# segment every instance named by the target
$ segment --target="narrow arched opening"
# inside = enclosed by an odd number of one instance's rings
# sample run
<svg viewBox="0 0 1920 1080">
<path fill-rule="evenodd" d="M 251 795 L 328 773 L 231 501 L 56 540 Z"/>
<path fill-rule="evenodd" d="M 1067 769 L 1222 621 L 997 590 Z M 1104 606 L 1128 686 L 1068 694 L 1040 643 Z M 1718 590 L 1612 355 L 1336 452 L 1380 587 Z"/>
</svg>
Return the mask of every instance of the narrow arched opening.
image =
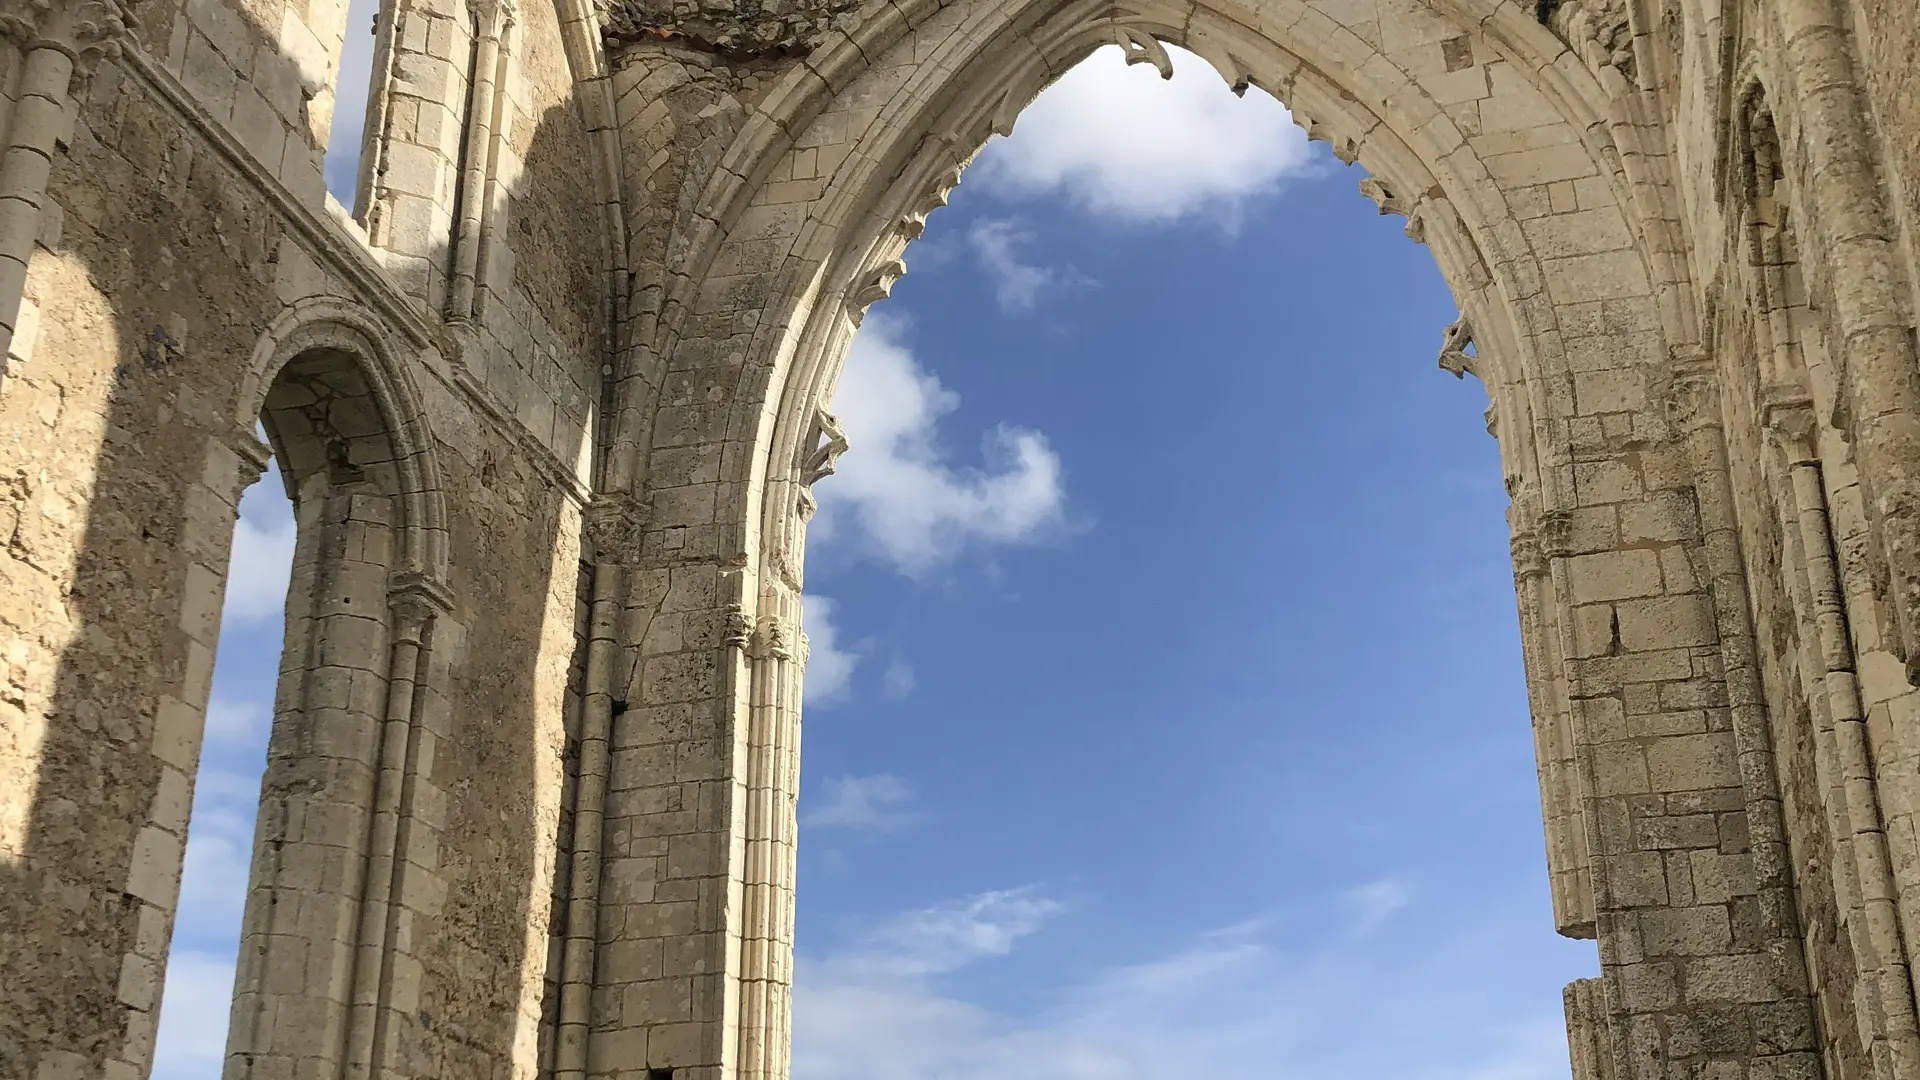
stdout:
<svg viewBox="0 0 1920 1080">
<path fill-rule="evenodd" d="M 432 903 L 437 823 L 431 819 L 432 693 L 425 670 L 435 612 L 443 606 L 430 576 L 420 573 L 422 470 L 394 401 L 361 354 L 342 344 L 301 348 L 272 374 L 257 415 L 269 467 L 241 502 L 225 585 L 224 624 L 214 667 L 159 1035 L 155 1076 L 320 1074 L 392 1059 L 392 1013 L 412 1008 L 406 925 L 422 903 Z"/>
</svg>

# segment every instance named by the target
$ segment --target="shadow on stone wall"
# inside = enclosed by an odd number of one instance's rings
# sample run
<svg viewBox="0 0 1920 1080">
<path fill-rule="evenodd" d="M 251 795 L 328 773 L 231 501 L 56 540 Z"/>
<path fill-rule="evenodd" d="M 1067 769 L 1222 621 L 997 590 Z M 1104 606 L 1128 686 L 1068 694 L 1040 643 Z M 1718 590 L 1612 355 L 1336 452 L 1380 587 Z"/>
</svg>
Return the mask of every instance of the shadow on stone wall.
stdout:
<svg viewBox="0 0 1920 1080">
<path fill-rule="evenodd" d="M 0 418 L 19 452 L 0 479 L 20 518 L 8 551 L 5 591 L 22 599 L 7 702 L 46 719 L 23 857 L 0 868 L 0 1075 L 103 1075 L 114 1058 L 148 1068 L 160 996 L 158 969 L 140 957 L 163 957 L 171 925 L 151 904 L 171 905 L 178 885 L 180 848 L 142 842 L 142 823 L 184 810 L 191 793 L 167 788 L 152 744 L 163 697 L 203 701 L 212 655 L 194 656 L 186 626 L 213 616 L 195 636 L 216 635 L 220 582 L 194 570 L 194 501 L 207 469 L 209 442 L 252 427 L 252 418 L 228 415 L 259 338 L 282 309 L 288 259 L 301 242 L 276 207 L 137 78 L 110 67 L 98 72 L 50 186 L 64 210 L 57 240 L 36 255 L 28 289 L 43 313 L 36 351 L 7 378 Z M 465 634 L 447 683 L 446 731 L 426 776 L 446 794 L 438 860 L 444 906 L 410 930 L 424 985 L 410 1028 L 394 1033 L 401 1071 L 422 1077 L 506 1074 L 529 993 L 545 977 L 547 940 L 528 929 L 545 921 L 550 899 L 540 871 L 553 865 L 554 796 L 563 766 L 562 695 L 574 657 L 577 585 L 564 493 L 525 450 L 415 361 L 406 365 L 428 401 L 455 407 L 418 418 L 444 487 L 453 615 Z M 528 162 L 571 160 L 551 144 L 584 131 L 569 100 L 551 107 L 526 154 Z M 206 553 L 210 567 L 226 565 L 231 519 Z M 312 735 L 276 714 L 274 744 Z M 349 456 L 333 455 L 327 467 L 353 469 Z"/>
</svg>

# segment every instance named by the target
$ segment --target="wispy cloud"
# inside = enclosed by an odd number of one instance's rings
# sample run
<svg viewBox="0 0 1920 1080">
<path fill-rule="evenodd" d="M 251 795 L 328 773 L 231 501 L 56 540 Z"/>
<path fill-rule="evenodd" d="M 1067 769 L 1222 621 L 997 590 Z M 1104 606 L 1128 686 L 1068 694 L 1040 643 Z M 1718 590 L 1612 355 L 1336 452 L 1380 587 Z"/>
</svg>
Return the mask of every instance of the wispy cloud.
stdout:
<svg viewBox="0 0 1920 1080">
<path fill-rule="evenodd" d="M 841 459 L 835 475 L 819 486 L 820 512 L 812 528 L 813 540 L 880 557 L 908 575 L 922 575 L 975 546 L 1034 542 L 1058 524 L 1064 500 L 1061 463 L 1043 434 L 1033 430 L 997 424 L 982 439 L 982 465 L 963 465 L 950 460 L 936 435 L 939 422 L 958 407 L 960 398 L 920 365 L 904 342 L 901 323 L 871 314 L 853 345 L 832 403 L 854 447 Z"/>
<path fill-rule="evenodd" d="M 190 1080 L 219 1074 L 227 1027 L 241 919 L 244 909 L 269 712 L 264 702 L 215 697 L 209 705 L 202 763 L 196 781 L 182 875 L 179 911 L 166 978 L 153 1075 L 156 1080 Z"/>
<path fill-rule="evenodd" d="M 1047 294 L 1070 288 L 1092 284 L 1091 280 L 1071 269 L 1030 262 L 1021 254 L 1035 239 L 1035 233 L 1010 219 L 984 218 L 973 222 L 967 234 L 969 246 L 993 283 L 997 305 L 1004 313 L 1023 313 L 1033 310 Z"/>
<path fill-rule="evenodd" d="M 909 696 L 917 686 L 917 679 L 914 669 L 900 657 L 894 656 L 882 676 L 883 694 L 890 699 L 899 699 Z"/>
<path fill-rule="evenodd" d="M 1199 936 L 1160 954 L 1096 967 L 1049 999 L 1017 1013 L 980 1004 L 964 992 L 971 968 L 1010 957 L 1027 936 L 1065 915 L 1064 907 L 1029 889 L 979 896 L 898 916 L 833 953 L 802 958 L 796 995 L 795 1080 L 962 1080 L 985 1075 L 1007 1080 L 1152 1080 L 1170 1072 L 1219 1080 L 1306 1080 L 1335 1075 L 1378 1080 L 1564 1080 L 1568 1063 L 1554 999 L 1520 1021 L 1486 1021 L 1473 1002 L 1449 995 L 1465 950 L 1459 940 L 1361 949 L 1349 936 L 1299 933 L 1293 919 L 1263 918 Z M 1379 906 L 1392 890 L 1365 887 L 1329 897 L 1318 917 L 1332 916 L 1364 894 Z M 1139 953 L 1131 942 L 1114 941 L 1116 954 Z"/>
<path fill-rule="evenodd" d="M 1065 910 L 1064 905 L 1041 894 L 1037 888 L 1025 887 L 978 893 L 955 902 L 901 912 L 859 937 L 849 948 L 820 961 L 820 970 L 835 978 L 875 982 L 911 982 L 956 971 L 982 959 L 1007 955 L 1021 938 L 1031 934 Z"/>
<path fill-rule="evenodd" d="M 1100 49 L 1046 90 L 1019 116 L 1013 135 L 989 143 L 976 169 L 988 188 L 1013 197 L 1061 193 L 1093 213 L 1127 221 L 1163 222 L 1198 213 L 1211 214 L 1230 225 L 1245 199 L 1277 189 L 1285 178 L 1307 168 L 1310 146 L 1282 104 L 1254 89 L 1237 98 L 1205 59 L 1170 45 L 1176 76 L 1167 82 L 1149 65 L 1127 66 L 1117 45 Z"/>
<path fill-rule="evenodd" d="M 842 776 L 826 781 L 824 795 L 816 804 L 810 799 L 801 816 L 803 826 L 815 829 L 837 828 L 891 831 L 907 827 L 920 819 L 921 815 L 906 808 L 913 795 L 912 787 L 892 774 L 877 774 L 868 776 Z"/>
<path fill-rule="evenodd" d="M 1407 906 L 1413 895 L 1411 887 L 1403 882 L 1391 879 L 1381 879 L 1363 885 L 1349 891 L 1348 898 L 1354 910 L 1357 929 L 1363 933 L 1379 926 L 1395 913 Z"/>
<path fill-rule="evenodd" d="M 295 545 L 295 524 L 276 468 L 270 464 L 265 474 L 242 497 L 234 535 L 223 610 L 223 624 L 229 626 L 257 625 L 282 618 Z"/>
</svg>

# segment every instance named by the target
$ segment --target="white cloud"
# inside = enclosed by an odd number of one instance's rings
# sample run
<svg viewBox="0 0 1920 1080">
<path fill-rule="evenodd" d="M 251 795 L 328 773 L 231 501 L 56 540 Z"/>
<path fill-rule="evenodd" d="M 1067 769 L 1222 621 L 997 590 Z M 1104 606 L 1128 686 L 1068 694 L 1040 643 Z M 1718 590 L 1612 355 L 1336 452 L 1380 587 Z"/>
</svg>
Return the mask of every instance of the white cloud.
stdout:
<svg viewBox="0 0 1920 1080">
<path fill-rule="evenodd" d="M 811 530 L 821 544 L 848 541 L 895 564 L 902 572 L 916 576 L 949 561 L 970 545 L 1033 542 L 1058 523 L 1063 501 L 1060 462 L 1042 433 L 1001 424 L 991 429 L 982 441 L 982 466 L 962 466 L 949 461 L 936 436 L 938 420 L 957 409 L 960 399 L 920 366 L 901 340 L 901 326 L 877 314 L 869 316 L 853 344 L 833 402 L 852 445 L 832 477 L 819 487 L 820 511 Z"/>
<path fill-rule="evenodd" d="M 1060 192 L 1094 213 L 1134 221 L 1166 221 L 1199 211 L 1224 215 L 1229 221 L 1243 199 L 1275 190 L 1286 176 L 1300 172 L 1309 162 L 1309 143 L 1280 103 L 1256 90 L 1236 98 L 1210 64 L 1190 52 L 1168 45 L 1177 75 L 1166 82 L 1150 64 L 1127 66 L 1119 47 L 1107 45 L 1044 91 L 1019 117 L 1012 137 L 990 141 L 974 169 L 991 189 L 1020 197 Z"/>
<path fill-rule="evenodd" d="M 352 211 L 364 130 L 367 101 L 371 83 L 374 46 L 373 20 L 379 8 L 378 0 L 350 0 L 346 18 L 347 26 L 337 78 L 337 92 L 327 150 L 323 162 L 323 174 L 327 188 L 344 207 Z"/>
<path fill-rule="evenodd" d="M 890 662 L 882 677 L 883 692 L 888 699 L 899 699 L 910 695 L 917 686 L 917 679 L 913 668 L 903 660 L 896 656 Z"/>
<path fill-rule="evenodd" d="M 796 1080 L 1137 1080 L 1174 1075 L 1226 1080 L 1310 1080 L 1325 1076 L 1394 1077 L 1398 1080 L 1565 1080 L 1568 1059 L 1555 997 L 1519 1019 L 1455 992 L 1460 966 L 1478 959 L 1463 941 L 1395 941 L 1369 951 L 1357 948 L 1350 935 L 1295 932 L 1299 945 L 1282 945 L 1274 935 L 1297 920 L 1265 919 L 1218 931 L 1156 956 L 1102 966 L 1016 1013 L 982 1006 L 957 990 L 971 966 L 1006 955 L 1063 909 L 1031 890 L 986 894 L 952 905 L 908 912 L 834 954 L 802 958 L 798 969 L 794 1055 Z M 1137 951 L 1134 942 L 1113 940 L 1115 956 Z"/>
<path fill-rule="evenodd" d="M 1028 887 L 979 893 L 956 902 L 900 913 L 861 937 L 852 948 L 821 962 L 822 970 L 836 978 L 883 982 L 909 981 L 954 972 L 978 960 L 1008 954 L 1018 940 L 1034 932 L 1064 910 L 1064 906 Z"/>
<path fill-rule="evenodd" d="M 283 615 L 295 543 L 295 525 L 276 470 L 270 465 L 264 476 L 243 495 L 235 529 L 223 611 L 223 626 L 247 626 L 280 619 Z"/>
<path fill-rule="evenodd" d="M 205 723 L 205 739 L 224 743 L 261 741 L 264 737 L 269 717 L 268 711 L 263 702 L 248 700 L 238 701 L 217 697 L 209 702 Z"/>
<path fill-rule="evenodd" d="M 838 629 L 833 622 L 835 602 L 827 597 L 808 594 L 802 596 L 802 625 L 808 639 L 808 660 L 803 685 L 803 702 L 812 705 L 826 704 L 843 698 L 850 688 L 852 676 L 860 658 L 858 649 L 840 647 Z"/>
<path fill-rule="evenodd" d="M 220 1075 L 230 1008 L 235 968 L 234 956 L 193 949 L 174 948 L 168 961 L 155 1054 L 152 1080 L 203 1080 Z"/>
<path fill-rule="evenodd" d="M 1390 879 L 1382 879 L 1357 887 L 1347 894 L 1354 910 L 1358 930 L 1363 932 L 1371 930 L 1385 922 L 1391 915 L 1405 907 L 1412 898 L 1412 890 L 1406 883 Z"/>
<path fill-rule="evenodd" d="M 843 828 L 889 831 L 903 828 L 919 820 L 920 815 L 904 808 L 913 796 L 910 786 L 897 777 L 887 774 L 867 776 L 840 776 L 826 782 L 824 798 L 815 806 L 811 800 L 801 816 L 801 823 L 810 829 Z"/>
<path fill-rule="evenodd" d="M 1092 283 L 1089 279 L 1073 270 L 1025 262 L 1019 252 L 1034 240 L 1033 232 L 1010 219 L 982 218 L 973 223 L 967 234 L 968 242 L 980 263 L 994 282 L 996 302 L 1004 313 L 1030 312 L 1045 293 Z"/>
</svg>

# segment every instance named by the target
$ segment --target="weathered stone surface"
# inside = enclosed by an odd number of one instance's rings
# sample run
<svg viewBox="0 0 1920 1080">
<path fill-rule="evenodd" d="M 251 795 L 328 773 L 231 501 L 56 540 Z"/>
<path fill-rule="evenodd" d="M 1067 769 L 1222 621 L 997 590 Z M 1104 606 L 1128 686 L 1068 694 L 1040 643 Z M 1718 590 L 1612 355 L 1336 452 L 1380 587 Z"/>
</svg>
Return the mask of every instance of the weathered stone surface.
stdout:
<svg viewBox="0 0 1920 1080">
<path fill-rule="evenodd" d="M 1909 3 L 1457 0 L 1247 0 L 1060 6 L 1030 0 L 718 2 L 390 2 L 356 216 L 328 202 L 319 174 L 347 5 L 337 0 L 0 0 L 0 784 L 0 1077 L 136 1079 L 148 1071 L 237 500 L 273 450 L 297 504 L 300 534 L 227 1075 L 778 1080 L 788 1072 L 803 537 L 813 495 L 849 442 L 820 401 L 859 319 L 905 269 L 901 257 L 975 149 L 1056 72 L 1104 42 L 1164 67 L 1160 34 L 1205 56 L 1231 84 L 1282 93 L 1309 134 L 1370 171 L 1360 190 L 1432 249 L 1460 305 L 1439 365 L 1485 383 L 1505 475 L 1556 926 L 1597 942 L 1603 974 L 1567 988 L 1570 1058 L 1578 1080 L 1920 1080 L 1912 974 L 1920 899 L 1920 382 L 1915 354 L 1919 10 Z"/>
</svg>

